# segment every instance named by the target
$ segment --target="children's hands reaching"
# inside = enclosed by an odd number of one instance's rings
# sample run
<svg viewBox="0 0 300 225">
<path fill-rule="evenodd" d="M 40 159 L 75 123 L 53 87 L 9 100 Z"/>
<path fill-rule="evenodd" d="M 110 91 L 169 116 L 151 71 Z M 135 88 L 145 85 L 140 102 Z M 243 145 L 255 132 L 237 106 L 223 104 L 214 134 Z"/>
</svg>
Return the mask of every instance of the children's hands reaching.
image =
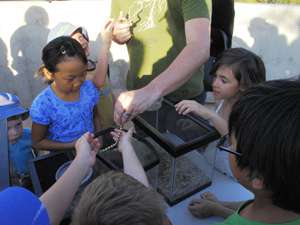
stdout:
<svg viewBox="0 0 300 225">
<path fill-rule="evenodd" d="M 193 113 L 197 114 L 197 113 L 199 110 L 199 106 L 200 104 L 193 100 L 183 100 L 175 105 L 176 111 L 180 114 L 181 114 L 185 115 L 189 113 Z"/>
<path fill-rule="evenodd" d="M 111 45 L 112 38 L 112 34 L 114 27 L 114 23 L 113 19 L 109 19 L 105 24 L 103 29 L 101 33 L 102 40 L 103 42 L 103 46 L 109 49 Z"/>
<path fill-rule="evenodd" d="M 75 145 L 76 151 L 76 158 L 82 162 L 85 163 L 91 167 L 94 165 L 96 159 L 96 155 L 100 147 L 100 143 L 98 139 L 93 137 L 93 134 L 87 132 L 78 139 Z"/>
<path fill-rule="evenodd" d="M 193 100 L 183 100 L 175 105 L 176 111 L 180 114 L 185 115 L 189 113 L 193 113 L 197 115 L 201 116 L 205 119 L 210 119 L 214 113 L 214 112 L 208 109 L 204 106 L 197 102 Z"/>
<path fill-rule="evenodd" d="M 129 146 L 131 146 L 131 140 L 133 131 L 133 127 L 129 129 L 128 132 L 125 132 L 121 130 L 117 129 L 116 129 L 111 133 L 113 137 L 114 140 L 119 142 L 118 144 L 118 148 L 120 152 L 121 152 Z"/>
</svg>

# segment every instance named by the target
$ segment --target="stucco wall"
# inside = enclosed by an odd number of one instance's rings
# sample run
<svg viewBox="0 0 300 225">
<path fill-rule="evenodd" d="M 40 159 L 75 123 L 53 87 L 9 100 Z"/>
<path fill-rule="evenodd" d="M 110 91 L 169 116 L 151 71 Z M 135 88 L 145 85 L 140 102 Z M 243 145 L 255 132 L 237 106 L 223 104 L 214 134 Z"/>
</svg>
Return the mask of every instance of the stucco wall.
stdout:
<svg viewBox="0 0 300 225">
<path fill-rule="evenodd" d="M 45 45 L 48 31 L 58 23 L 65 21 L 70 22 L 76 25 L 82 25 L 86 27 L 90 35 L 92 52 L 92 58 L 95 58 L 98 51 L 101 45 L 101 41 L 98 36 L 99 32 L 110 12 L 110 0 L 87 1 L 81 0 L 75 1 L 55 1 L 51 3 L 44 1 L 0 1 L 0 91 L 7 91 L 15 93 L 20 96 L 23 103 L 29 107 L 33 98 L 45 87 L 41 80 L 34 76 L 41 63 L 41 49 Z M 297 59 L 297 54 L 300 47 L 300 6 L 295 6 L 283 5 L 245 4 L 237 3 L 235 7 L 236 11 L 234 35 L 233 45 L 245 47 L 251 49 L 255 52 L 263 57 L 267 67 L 268 79 L 280 78 L 287 77 L 298 74 L 300 70 L 300 63 Z M 111 61 L 115 63 L 111 70 L 114 76 L 120 76 L 126 69 L 126 62 L 128 59 L 126 48 L 115 45 L 112 48 L 112 57 Z"/>
</svg>

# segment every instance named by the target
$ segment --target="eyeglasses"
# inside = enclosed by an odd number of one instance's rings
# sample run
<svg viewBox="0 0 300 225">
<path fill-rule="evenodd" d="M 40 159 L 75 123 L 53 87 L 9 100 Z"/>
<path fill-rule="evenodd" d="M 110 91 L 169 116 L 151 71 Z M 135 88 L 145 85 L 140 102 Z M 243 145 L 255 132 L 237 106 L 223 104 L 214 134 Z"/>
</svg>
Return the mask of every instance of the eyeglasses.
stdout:
<svg viewBox="0 0 300 225">
<path fill-rule="evenodd" d="M 217 145 L 217 147 L 219 150 L 223 151 L 236 155 L 236 156 L 241 157 L 242 155 L 241 153 L 231 150 L 230 145 L 228 142 L 229 138 L 228 134 L 220 138 L 220 140 Z"/>
<path fill-rule="evenodd" d="M 88 59 L 88 66 L 87 70 L 88 72 L 92 71 L 96 69 L 96 62 L 92 61 L 94 60 Z"/>
</svg>

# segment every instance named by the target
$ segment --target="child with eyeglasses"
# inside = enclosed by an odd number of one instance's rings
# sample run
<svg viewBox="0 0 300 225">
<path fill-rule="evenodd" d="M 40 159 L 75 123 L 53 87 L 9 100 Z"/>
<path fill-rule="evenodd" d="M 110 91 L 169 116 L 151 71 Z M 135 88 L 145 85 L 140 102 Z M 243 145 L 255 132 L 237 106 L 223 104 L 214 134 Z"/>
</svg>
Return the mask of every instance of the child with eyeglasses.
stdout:
<svg viewBox="0 0 300 225">
<path fill-rule="evenodd" d="M 211 72 L 214 76 L 213 89 L 214 98 L 219 102 L 215 111 L 211 110 L 197 102 L 192 100 L 184 100 L 175 105 L 177 112 L 184 115 L 191 113 L 202 117 L 210 122 L 223 137 L 228 133 L 228 119 L 233 105 L 240 97 L 242 93 L 252 86 L 265 81 L 266 77 L 264 64 L 260 57 L 248 50 L 241 48 L 230 48 L 232 49 L 225 50 L 219 57 L 214 65 Z M 223 151 L 217 151 L 215 163 L 215 168 L 231 177 L 232 175 L 228 161 L 228 153 Z"/>
<path fill-rule="evenodd" d="M 93 110 L 99 99 L 99 90 L 103 84 L 103 79 L 106 75 L 108 64 L 108 53 L 111 43 L 111 38 L 113 27 L 113 23 L 110 19 L 106 24 L 102 33 L 103 43 L 101 52 L 102 58 L 100 70 L 92 80 L 86 80 L 88 61 L 84 50 L 79 42 L 70 37 L 63 36 L 50 41 L 44 48 L 42 54 L 43 66 L 40 70 L 43 77 L 47 80 L 50 85 L 35 98 L 30 109 L 30 114 L 33 122 L 32 127 L 32 143 L 34 147 L 38 149 L 55 150 L 73 149 L 75 145 L 76 140 L 81 137 L 85 132 L 94 132 L 93 115 Z"/>
<path fill-rule="evenodd" d="M 249 89 L 235 104 L 232 109 L 229 120 L 229 135 L 231 143 L 231 150 L 240 154 L 230 154 L 229 160 L 234 175 L 240 184 L 249 190 L 254 194 L 254 199 L 245 202 L 241 205 L 237 202 L 222 202 L 216 199 L 211 199 L 215 204 L 213 208 L 203 210 L 213 216 L 229 217 L 222 224 L 253 224 L 257 225 L 272 224 L 296 225 L 300 224 L 300 207 L 299 203 L 300 199 L 300 156 L 299 152 L 300 146 L 300 135 L 299 131 L 300 123 L 300 81 L 276 80 L 278 81 L 270 81 Z M 190 208 L 199 203 L 195 202 L 190 205 Z"/>
</svg>

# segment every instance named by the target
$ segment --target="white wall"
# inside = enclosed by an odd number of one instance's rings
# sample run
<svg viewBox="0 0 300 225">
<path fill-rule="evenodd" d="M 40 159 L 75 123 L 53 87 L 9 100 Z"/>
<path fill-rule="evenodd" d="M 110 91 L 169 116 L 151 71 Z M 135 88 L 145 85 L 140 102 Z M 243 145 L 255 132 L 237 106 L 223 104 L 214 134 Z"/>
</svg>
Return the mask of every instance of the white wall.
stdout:
<svg viewBox="0 0 300 225">
<path fill-rule="evenodd" d="M 110 0 L 75 0 L 71 1 L 55 1 L 51 3 L 44 1 L 0 1 L 0 91 L 9 91 L 18 94 L 25 105 L 29 106 L 32 100 L 36 95 L 44 86 L 41 81 L 34 76 L 35 72 L 39 67 L 41 63 L 41 49 L 45 45 L 47 35 L 50 29 L 60 22 L 66 21 L 78 25 L 82 25 L 86 27 L 89 32 L 93 51 L 92 58 L 95 58 L 101 44 L 98 36 L 99 32 L 110 12 Z M 236 13 L 235 22 L 233 46 L 240 46 L 248 48 L 261 55 L 266 64 L 267 69 L 268 79 L 289 77 L 300 73 L 300 63 L 297 59 L 298 53 L 300 49 L 300 6 L 284 5 L 246 4 L 236 3 L 235 8 Z M 113 74 L 118 75 L 120 69 L 124 69 L 125 62 L 128 60 L 125 49 L 115 45 L 112 50 L 113 54 L 113 60 L 117 62 L 112 69 Z"/>
</svg>

